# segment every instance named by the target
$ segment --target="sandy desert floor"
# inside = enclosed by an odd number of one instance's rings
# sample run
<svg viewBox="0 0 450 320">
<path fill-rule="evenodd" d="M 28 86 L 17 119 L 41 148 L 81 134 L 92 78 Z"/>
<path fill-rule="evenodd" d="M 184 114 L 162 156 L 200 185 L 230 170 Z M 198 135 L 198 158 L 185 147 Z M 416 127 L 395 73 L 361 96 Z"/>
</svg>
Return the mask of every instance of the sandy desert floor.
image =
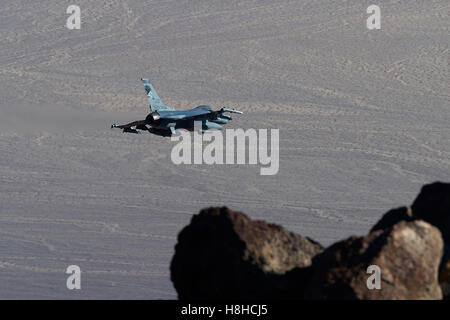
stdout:
<svg viewBox="0 0 450 320">
<path fill-rule="evenodd" d="M 273 222 L 327 245 L 351 235 L 364 235 L 386 210 L 411 203 L 424 183 L 450 179 L 450 84 L 449 77 L 450 3 L 445 0 L 320 1 L 304 0 L 235 0 L 159 1 L 125 0 L 75 1 L 81 8 L 82 30 L 69 30 L 65 27 L 67 3 L 54 0 L 2 0 L 0 12 L 0 298 L 76 299 L 176 299 L 170 279 L 169 266 L 178 232 L 190 221 L 191 215 L 205 207 L 226 205 L 253 218 Z M 216 108 L 235 107 L 246 113 L 235 117 L 225 128 L 280 129 L 280 170 L 276 176 L 260 176 L 258 166 L 228 165 L 174 165 L 170 158 L 173 141 L 147 133 L 136 135 L 110 129 L 110 125 L 144 118 L 149 107 L 140 77 L 149 77 L 166 104 L 182 110 L 206 103 Z M 82 269 L 82 290 L 66 289 L 66 268 L 74 263 Z M 374 3 L 381 5 L 381 30 L 366 29 L 367 7 Z"/>
</svg>

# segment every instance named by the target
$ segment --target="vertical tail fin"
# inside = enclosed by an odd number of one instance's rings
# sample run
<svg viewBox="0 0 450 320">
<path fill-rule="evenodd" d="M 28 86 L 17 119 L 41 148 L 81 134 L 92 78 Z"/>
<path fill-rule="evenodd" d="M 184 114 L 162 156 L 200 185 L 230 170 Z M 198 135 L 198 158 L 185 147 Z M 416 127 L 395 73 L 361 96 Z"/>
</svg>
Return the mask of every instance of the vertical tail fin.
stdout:
<svg viewBox="0 0 450 320">
<path fill-rule="evenodd" d="M 151 112 L 152 111 L 165 110 L 173 110 L 173 109 L 165 105 L 164 104 L 161 100 L 159 96 L 153 86 L 147 78 L 141 78 L 142 83 L 143 82 L 144 86 L 150 105 Z"/>
</svg>

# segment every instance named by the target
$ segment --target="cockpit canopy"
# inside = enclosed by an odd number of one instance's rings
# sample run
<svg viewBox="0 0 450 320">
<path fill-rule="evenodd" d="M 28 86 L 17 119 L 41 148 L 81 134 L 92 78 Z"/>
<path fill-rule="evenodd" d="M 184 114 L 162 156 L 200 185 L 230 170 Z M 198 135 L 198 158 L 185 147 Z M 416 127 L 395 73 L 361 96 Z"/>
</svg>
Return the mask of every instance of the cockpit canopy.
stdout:
<svg viewBox="0 0 450 320">
<path fill-rule="evenodd" d="M 201 105 L 197 107 L 194 109 L 199 109 L 207 111 L 213 111 L 213 108 L 211 106 L 205 105 Z"/>
<path fill-rule="evenodd" d="M 147 115 L 146 119 L 146 123 L 150 124 L 157 120 L 159 120 L 161 118 L 160 114 L 156 111 L 153 112 Z"/>
</svg>

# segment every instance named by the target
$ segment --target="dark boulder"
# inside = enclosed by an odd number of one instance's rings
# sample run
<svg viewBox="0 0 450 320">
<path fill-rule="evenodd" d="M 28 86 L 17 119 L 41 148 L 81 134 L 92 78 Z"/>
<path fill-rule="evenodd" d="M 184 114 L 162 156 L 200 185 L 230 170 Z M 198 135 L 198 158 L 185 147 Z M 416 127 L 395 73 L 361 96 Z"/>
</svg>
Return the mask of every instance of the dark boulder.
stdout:
<svg viewBox="0 0 450 320">
<path fill-rule="evenodd" d="M 422 219 L 434 225 L 441 231 L 444 242 L 444 252 L 440 268 L 440 282 L 445 299 L 450 299 L 450 225 L 450 183 L 436 182 L 431 184 L 423 186 L 422 190 L 413 203 L 411 207 L 414 219 Z"/>
<path fill-rule="evenodd" d="M 406 207 L 399 207 L 401 208 L 392 209 L 385 214 L 381 219 L 381 220 L 376 223 L 374 227 L 372 227 L 371 232 L 378 230 L 383 230 L 392 226 L 401 221 L 411 221 L 413 220 L 412 213 L 411 209 Z"/>
<path fill-rule="evenodd" d="M 443 295 L 445 300 L 450 300 L 450 260 L 447 260 L 442 264 L 439 277 L 439 281 L 442 289 Z"/>
<path fill-rule="evenodd" d="M 436 183 L 425 185 L 411 206 L 414 219 L 421 219 L 426 221 L 437 227 L 441 232 L 445 243 L 450 243 L 450 183 L 434 182 Z"/>
<path fill-rule="evenodd" d="M 175 254 L 171 263 L 171 278 L 180 299 L 268 299 L 279 299 L 286 298 L 298 284 L 291 281 L 305 281 L 303 269 L 311 265 L 312 258 L 324 250 L 319 244 L 311 240 L 292 233 L 280 226 L 262 221 L 253 221 L 244 214 L 223 207 L 204 209 L 199 214 L 193 216 L 191 223 L 180 232 L 175 250 Z M 297 272 L 286 273 L 297 268 Z"/>
<path fill-rule="evenodd" d="M 386 213 L 376 224 L 370 231 L 381 230 L 392 226 L 400 221 L 404 221 L 423 220 L 437 227 L 441 232 L 445 243 L 450 243 L 450 183 L 436 182 L 422 187 L 421 191 L 410 208 L 404 207 L 393 209 Z"/>
<path fill-rule="evenodd" d="M 379 222 L 373 227 L 371 231 L 379 230 L 383 230 L 401 221 L 423 220 L 437 227 L 441 232 L 444 242 L 444 252 L 440 267 L 441 273 L 445 273 L 450 260 L 450 183 L 436 182 L 422 187 L 421 191 L 412 204 L 411 208 L 404 207 L 391 210 L 383 216 Z M 449 281 L 440 281 L 445 298 L 449 299 Z"/>
<path fill-rule="evenodd" d="M 438 229 L 421 220 L 410 222 L 402 221 L 387 229 L 374 231 L 367 236 L 362 238 L 352 237 L 346 240 L 336 243 L 314 258 L 312 267 L 313 271 L 311 278 L 305 291 L 305 299 L 331 299 L 335 300 L 348 299 L 442 299 L 442 293 L 438 281 L 438 269 L 442 254 L 443 245 L 441 235 Z M 367 268 L 372 265 L 379 266 L 381 273 L 381 289 L 368 289 L 367 281 L 371 274 L 367 273 Z"/>
</svg>

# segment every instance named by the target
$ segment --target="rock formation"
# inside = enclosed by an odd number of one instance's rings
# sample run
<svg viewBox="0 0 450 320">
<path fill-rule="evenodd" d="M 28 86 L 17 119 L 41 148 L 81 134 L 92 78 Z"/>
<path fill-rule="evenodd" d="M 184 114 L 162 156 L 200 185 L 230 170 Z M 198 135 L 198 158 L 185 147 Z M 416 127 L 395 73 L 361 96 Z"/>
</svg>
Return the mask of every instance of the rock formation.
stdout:
<svg viewBox="0 0 450 320">
<path fill-rule="evenodd" d="M 284 273 L 297 267 L 306 267 L 310 265 L 312 258 L 323 250 L 319 244 L 308 239 L 292 233 L 279 226 L 261 221 L 253 221 L 244 214 L 232 211 L 228 207 L 203 209 L 198 215 L 194 215 L 190 224 L 182 230 L 178 237 L 178 242 L 171 265 L 171 277 L 180 299 L 249 298 L 278 298 L 286 288 L 281 284 Z"/>
<path fill-rule="evenodd" d="M 385 214 L 383 216 L 376 224 L 372 227 L 371 232 L 378 230 L 383 230 L 392 226 L 401 221 L 413 221 L 414 219 L 412 216 L 412 211 L 410 208 L 406 207 L 399 207 L 401 208 L 392 209 Z"/>
<path fill-rule="evenodd" d="M 436 299 L 449 298 L 450 288 L 450 184 L 438 182 L 424 186 L 410 208 L 402 207 L 388 211 L 366 237 L 352 237 L 334 244 L 325 250 L 315 241 L 292 233 L 280 226 L 262 221 L 253 221 L 244 214 L 230 210 L 226 207 L 205 209 L 193 217 L 190 224 L 180 232 L 171 266 L 171 278 L 180 299 Z M 369 289 L 368 280 L 373 279 L 368 271 L 369 265 L 379 268 L 381 289 Z"/>
<path fill-rule="evenodd" d="M 356 299 L 367 300 L 380 299 L 384 300 L 401 299 L 442 299 L 441 289 L 438 282 L 438 269 L 441 259 L 443 243 L 439 230 L 422 220 L 411 222 L 402 221 L 385 230 L 374 231 L 365 237 L 359 238 L 353 237 L 343 241 L 336 243 L 314 258 L 313 263 L 313 273 L 305 293 L 305 298 L 312 299 Z M 367 272 L 367 268 L 372 265 L 379 267 L 381 279 L 380 289 L 368 289 L 367 282 L 371 274 Z"/>
<path fill-rule="evenodd" d="M 426 185 L 423 187 L 420 193 L 411 206 L 413 218 L 424 220 L 437 227 L 441 232 L 445 243 L 450 244 L 450 183 L 437 182 L 432 184 Z"/>
<path fill-rule="evenodd" d="M 439 272 L 443 274 L 439 277 L 445 298 L 450 300 L 450 281 L 447 274 L 450 266 L 450 183 L 436 182 L 431 184 L 423 186 L 420 193 L 414 201 L 410 208 L 404 207 L 392 210 L 385 214 L 377 224 L 370 230 L 373 231 L 387 228 L 400 221 L 424 220 L 438 228 L 442 235 L 444 242 L 444 250 Z"/>
</svg>

